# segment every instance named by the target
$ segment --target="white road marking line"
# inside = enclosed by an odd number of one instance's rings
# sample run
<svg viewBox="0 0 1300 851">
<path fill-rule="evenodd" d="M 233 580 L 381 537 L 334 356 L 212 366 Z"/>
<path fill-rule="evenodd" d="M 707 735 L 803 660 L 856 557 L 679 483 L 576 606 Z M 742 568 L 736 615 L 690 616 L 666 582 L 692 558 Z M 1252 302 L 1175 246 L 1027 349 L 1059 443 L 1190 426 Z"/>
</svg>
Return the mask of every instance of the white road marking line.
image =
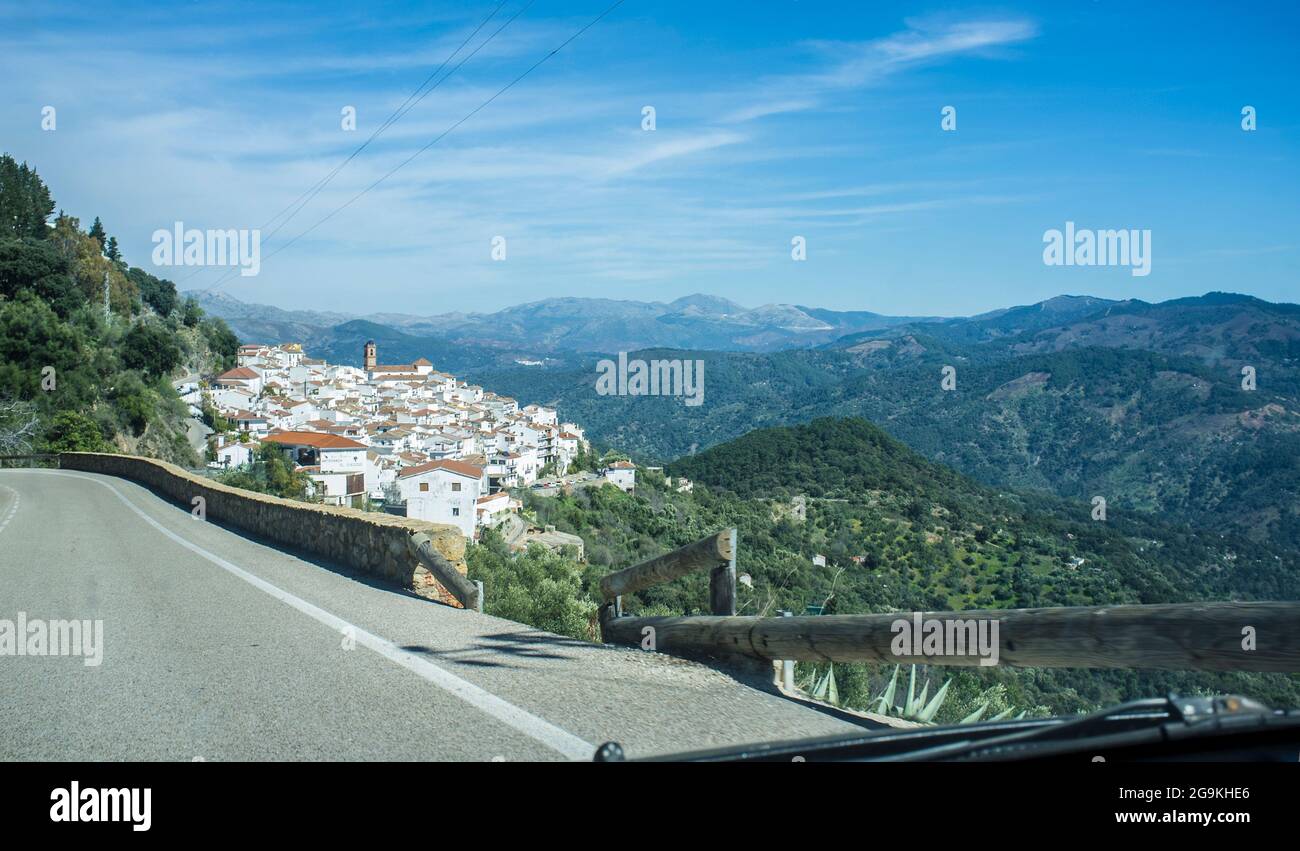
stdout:
<svg viewBox="0 0 1300 851">
<path fill-rule="evenodd" d="M 9 510 L 0 522 L 0 532 L 2 532 L 12 519 L 18 509 L 21 498 L 20 494 L 15 490 L 4 485 L 0 485 L 0 488 L 12 494 L 12 502 Z"/>
<path fill-rule="evenodd" d="M 596 746 L 410 652 L 403 650 L 390 641 L 360 628 L 235 565 L 170 531 L 145 513 L 108 482 L 92 477 L 69 472 L 50 470 L 43 473 L 87 480 L 106 487 L 131 510 L 165 536 L 284 603 L 338 632 L 350 630 L 357 643 L 421 677 L 474 707 L 573 760 L 591 760 L 596 750 Z"/>
</svg>

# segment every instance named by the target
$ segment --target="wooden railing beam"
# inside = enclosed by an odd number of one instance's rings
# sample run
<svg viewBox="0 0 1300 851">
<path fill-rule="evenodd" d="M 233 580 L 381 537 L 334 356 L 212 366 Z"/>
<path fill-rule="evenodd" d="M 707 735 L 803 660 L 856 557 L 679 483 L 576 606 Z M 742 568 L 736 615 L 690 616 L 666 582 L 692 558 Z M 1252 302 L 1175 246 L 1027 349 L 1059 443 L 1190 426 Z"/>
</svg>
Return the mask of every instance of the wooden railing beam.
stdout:
<svg viewBox="0 0 1300 851">
<path fill-rule="evenodd" d="M 1111 668 L 1189 670 L 1300 672 L 1300 602 L 1208 602 L 1175 604 L 1074 607 L 922 613 L 922 621 L 998 621 L 997 664 L 1016 667 Z M 655 648 L 660 652 L 684 656 L 739 655 L 773 660 L 896 663 L 972 666 L 982 664 L 979 654 L 956 655 L 894 654 L 897 621 L 913 621 L 913 613 L 800 617 L 613 617 L 603 624 L 604 637 L 610 642 L 641 645 L 646 626 L 653 630 Z"/>
<path fill-rule="evenodd" d="M 443 587 L 465 608 L 482 612 L 482 583 L 472 581 L 458 571 L 453 564 L 434 548 L 430 537 L 423 533 L 417 533 L 408 538 L 408 546 L 417 559 L 429 570 Z"/>
<path fill-rule="evenodd" d="M 687 545 L 676 550 L 603 577 L 601 581 L 601 590 L 604 601 L 610 601 L 664 582 L 668 582 L 697 570 L 710 570 L 733 563 L 734 530 L 728 529 Z M 731 594 L 734 602 L 734 586 Z M 732 573 L 734 582 L 734 567 Z"/>
</svg>

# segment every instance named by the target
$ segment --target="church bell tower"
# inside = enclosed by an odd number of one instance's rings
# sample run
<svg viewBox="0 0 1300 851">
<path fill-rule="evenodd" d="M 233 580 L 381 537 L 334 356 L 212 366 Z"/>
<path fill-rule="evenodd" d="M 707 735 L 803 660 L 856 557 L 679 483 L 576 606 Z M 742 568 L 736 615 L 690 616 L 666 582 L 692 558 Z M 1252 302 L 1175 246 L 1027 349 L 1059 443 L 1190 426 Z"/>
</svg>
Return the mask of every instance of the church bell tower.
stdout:
<svg viewBox="0 0 1300 851">
<path fill-rule="evenodd" d="M 367 372 L 371 371 L 375 368 L 377 361 L 377 348 L 374 340 L 369 340 L 365 343 L 364 350 L 364 368 Z"/>
</svg>

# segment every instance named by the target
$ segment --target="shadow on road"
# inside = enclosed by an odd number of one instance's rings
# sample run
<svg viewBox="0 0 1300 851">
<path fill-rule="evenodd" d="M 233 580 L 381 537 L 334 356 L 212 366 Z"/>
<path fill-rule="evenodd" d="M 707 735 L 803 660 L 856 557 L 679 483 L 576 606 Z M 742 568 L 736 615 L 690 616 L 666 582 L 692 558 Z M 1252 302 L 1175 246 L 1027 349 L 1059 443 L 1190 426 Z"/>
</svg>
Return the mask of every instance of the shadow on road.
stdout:
<svg viewBox="0 0 1300 851">
<path fill-rule="evenodd" d="M 504 661 L 490 661 L 482 656 L 505 659 L 516 658 L 525 659 L 556 660 L 575 658 L 572 654 L 560 652 L 565 648 L 577 648 L 592 649 L 598 645 L 576 639 L 534 631 L 514 631 L 481 636 L 469 646 L 453 650 L 440 650 L 424 645 L 415 644 L 401 646 L 403 650 L 435 658 L 443 659 L 459 665 L 496 668 L 515 667 Z"/>
</svg>

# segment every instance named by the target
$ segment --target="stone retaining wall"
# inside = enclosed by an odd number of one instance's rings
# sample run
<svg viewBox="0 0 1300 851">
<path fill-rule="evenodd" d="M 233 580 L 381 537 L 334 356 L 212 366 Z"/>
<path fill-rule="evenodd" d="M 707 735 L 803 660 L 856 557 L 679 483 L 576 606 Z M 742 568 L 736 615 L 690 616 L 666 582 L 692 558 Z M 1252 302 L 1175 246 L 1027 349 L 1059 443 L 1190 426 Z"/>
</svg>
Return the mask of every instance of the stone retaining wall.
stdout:
<svg viewBox="0 0 1300 851">
<path fill-rule="evenodd" d="M 310 553 L 385 580 L 424 596 L 459 608 L 459 604 L 410 553 L 406 541 L 414 532 L 425 532 L 436 547 L 462 573 L 466 573 L 465 540 L 456 527 L 355 509 L 299 502 L 231 487 L 159 460 L 135 456 L 92 453 L 64 453 L 60 455 L 61 468 L 99 473 L 130 479 L 193 510 L 196 496 L 202 498 L 207 518 L 225 523 L 277 544 Z"/>
</svg>

